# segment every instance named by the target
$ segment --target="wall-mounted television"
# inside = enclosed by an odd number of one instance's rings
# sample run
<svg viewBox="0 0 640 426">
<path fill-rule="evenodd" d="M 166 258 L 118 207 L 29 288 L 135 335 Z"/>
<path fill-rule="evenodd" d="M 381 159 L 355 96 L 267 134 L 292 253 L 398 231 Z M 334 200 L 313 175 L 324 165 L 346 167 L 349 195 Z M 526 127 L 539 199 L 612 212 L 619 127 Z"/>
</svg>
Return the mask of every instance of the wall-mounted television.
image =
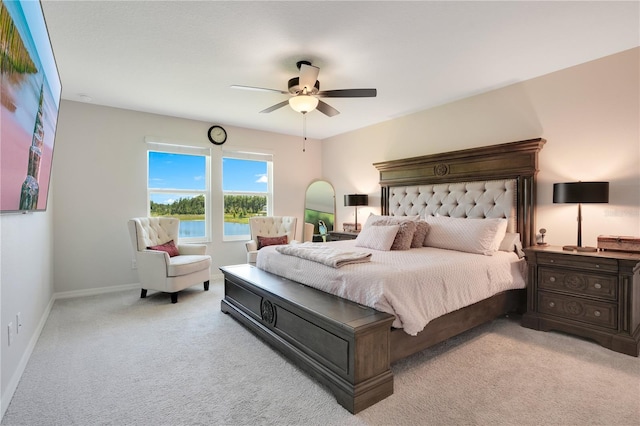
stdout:
<svg viewBox="0 0 640 426">
<path fill-rule="evenodd" d="M 25 0 L 1 0 L 0 19 L 0 80 L 1 84 L 0 107 L 0 212 L 45 211 L 47 206 L 55 137 L 61 93 L 61 83 L 40 2 Z"/>
</svg>

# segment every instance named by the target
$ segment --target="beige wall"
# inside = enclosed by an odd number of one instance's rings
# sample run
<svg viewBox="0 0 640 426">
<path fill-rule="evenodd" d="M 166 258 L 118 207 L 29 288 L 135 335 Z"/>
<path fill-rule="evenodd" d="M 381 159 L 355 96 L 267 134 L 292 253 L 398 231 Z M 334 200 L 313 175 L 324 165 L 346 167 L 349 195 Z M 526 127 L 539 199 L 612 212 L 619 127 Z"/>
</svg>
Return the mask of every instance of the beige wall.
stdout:
<svg viewBox="0 0 640 426">
<path fill-rule="evenodd" d="M 146 136 L 155 136 L 167 141 L 212 148 L 212 240 L 207 251 L 213 259 L 212 273 L 219 273 L 218 266 L 246 262 L 245 242 L 221 242 L 222 227 L 221 158 L 222 149 L 239 149 L 248 150 L 255 148 L 273 153 L 274 158 L 274 214 L 303 216 L 304 196 L 307 185 L 321 174 L 319 141 L 309 140 L 303 153 L 301 138 L 226 126 L 228 140 L 222 147 L 214 146 L 207 139 L 207 130 L 213 124 L 74 102 L 63 101 L 55 150 L 54 171 L 56 194 L 56 207 L 54 225 L 54 279 L 56 292 L 84 290 L 139 282 L 135 270 L 131 269 L 132 252 L 126 225 L 128 218 L 146 215 Z M 296 235 L 302 235 L 301 224 Z"/>
<path fill-rule="evenodd" d="M 552 185 L 557 182 L 599 180 L 610 181 L 610 203 L 583 205 L 583 245 L 597 245 L 597 235 L 640 235 L 640 84 L 640 47 L 631 50 L 500 89 L 331 138 L 323 141 L 323 173 L 335 185 L 338 204 L 338 224 L 353 220 L 353 208 L 344 207 L 341 202 L 343 194 L 357 191 L 370 194 L 370 207 L 360 209 L 358 218 L 361 223 L 370 211 L 379 211 L 380 201 L 377 172 L 372 163 L 395 159 L 541 137 L 548 140 L 539 156 L 537 228 L 544 227 L 548 230 L 546 240 L 553 245 L 575 244 L 577 236 L 576 205 L 552 204 Z"/>
</svg>

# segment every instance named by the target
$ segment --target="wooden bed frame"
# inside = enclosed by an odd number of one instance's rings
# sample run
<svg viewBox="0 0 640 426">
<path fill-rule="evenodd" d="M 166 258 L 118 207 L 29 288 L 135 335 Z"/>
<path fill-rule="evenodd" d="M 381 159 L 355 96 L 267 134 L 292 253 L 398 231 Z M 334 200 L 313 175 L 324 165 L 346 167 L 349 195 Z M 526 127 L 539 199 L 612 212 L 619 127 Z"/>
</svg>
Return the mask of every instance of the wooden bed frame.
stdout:
<svg viewBox="0 0 640 426">
<path fill-rule="evenodd" d="M 410 336 L 401 329 L 392 329 L 393 316 L 326 293 L 248 265 L 220 267 L 225 277 L 225 296 L 221 303 L 221 311 L 228 313 L 286 356 L 299 367 L 329 388 L 340 404 L 354 414 L 393 394 L 393 380 L 390 364 L 509 312 L 523 311 L 526 304 L 526 290 L 510 290 L 433 320 L 416 336 Z M 373 164 L 380 172 L 382 214 L 388 214 L 391 188 L 401 186 L 515 178 L 517 187 L 516 231 L 520 233 L 525 247 L 535 244 L 535 177 L 538 171 L 538 153 L 545 142 L 542 138 Z"/>
</svg>

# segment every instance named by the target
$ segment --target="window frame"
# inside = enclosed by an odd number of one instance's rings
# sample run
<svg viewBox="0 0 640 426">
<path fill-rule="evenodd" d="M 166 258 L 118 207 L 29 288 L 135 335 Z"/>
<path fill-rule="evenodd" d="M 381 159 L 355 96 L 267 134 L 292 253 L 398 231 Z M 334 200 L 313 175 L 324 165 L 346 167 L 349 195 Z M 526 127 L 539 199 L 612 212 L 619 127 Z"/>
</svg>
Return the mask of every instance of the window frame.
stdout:
<svg viewBox="0 0 640 426">
<path fill-rule="evenodd" d="M 158 193 L 192 196 L 204 195 L 205 217 L 205 234 L 201 237 L 180 237 L 179 241 L 183 243 L 208 243 L 212 241 L 211 228 L 211 149 L 199 147 L 158 141 L 156 138 L 151 140 L 146 140 L 147 145 L 146 154 L 147 167 L 146 178 L 147 198 L 146 202 L 147 216 L 151 217 L 151 195 Z M 161 188 L 153 188 L 149 186 L 149 174 L 150 170 L 149 159 L 149 152 L 155 152 L 184 155 L 190 155 L 204 157 L 205 161 L 205 189 L 183 189 Z"/>
<path fill-rule="evenodd" d="M 273 156 L 271 153 L 255 151 L 238 151 L 226 150 L 222 152 L 220 166 L 222 179 L 220 186 L 222 194 L 221 210 L 222 220 L 222 238 L 224 242 L 233 241 L 246 241 L 252 238 L 250 234 L 234 235 L 226 235 L 224 230 L 225 216 L 225 201 L 224 199 L 226 195 L 253 196 L 266 196 L 267 202 L 266 216 L 273 216 L 273 171 L 274 165 Z M 267 165 L 267 192 L 245 191 L 228 191 L 224 190 L 224 162 L 225 158 L 240 160 L 245 160 L 265 162 Z"/>
</svg>

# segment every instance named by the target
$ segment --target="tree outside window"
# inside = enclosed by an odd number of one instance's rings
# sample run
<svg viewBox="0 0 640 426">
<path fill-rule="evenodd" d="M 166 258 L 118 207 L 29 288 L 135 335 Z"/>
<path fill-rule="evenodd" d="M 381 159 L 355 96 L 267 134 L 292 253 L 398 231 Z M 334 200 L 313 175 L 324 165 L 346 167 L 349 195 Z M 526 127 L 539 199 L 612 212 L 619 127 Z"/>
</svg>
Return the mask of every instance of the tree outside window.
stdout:
<svg viewBox="0 0 640 426">
<path fill-rule="evenodd" d="M 272 163 L 270 155 L 247 153 L 236 153 L 226 152 L 222 160 L 224 208 L 224 224 L 223 231 L 225 240 L 237 240 L 250 238 L 249 218 L 253 216 L 266 216 L 272 214 Z"/>
</svg>

